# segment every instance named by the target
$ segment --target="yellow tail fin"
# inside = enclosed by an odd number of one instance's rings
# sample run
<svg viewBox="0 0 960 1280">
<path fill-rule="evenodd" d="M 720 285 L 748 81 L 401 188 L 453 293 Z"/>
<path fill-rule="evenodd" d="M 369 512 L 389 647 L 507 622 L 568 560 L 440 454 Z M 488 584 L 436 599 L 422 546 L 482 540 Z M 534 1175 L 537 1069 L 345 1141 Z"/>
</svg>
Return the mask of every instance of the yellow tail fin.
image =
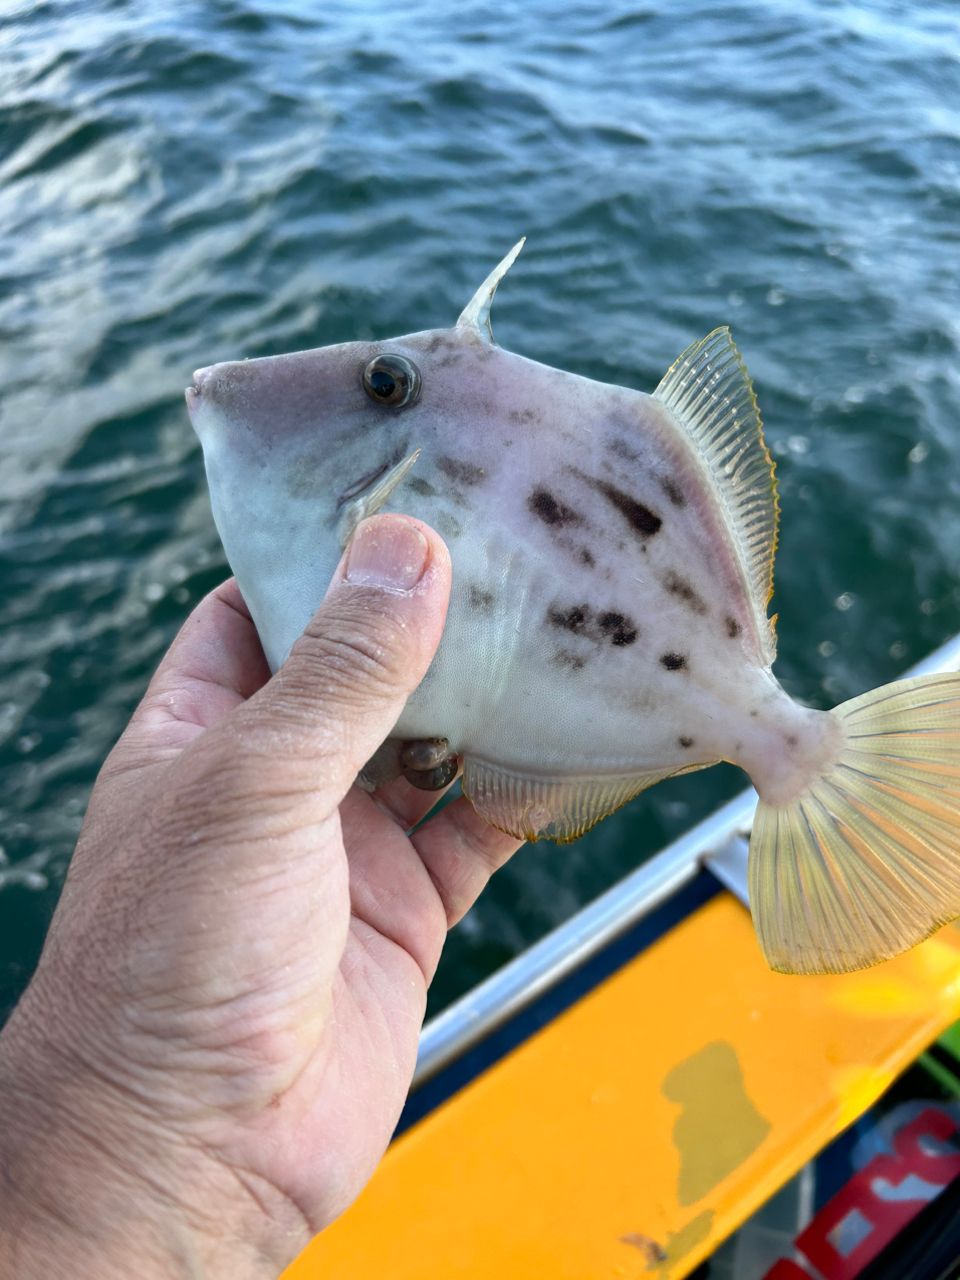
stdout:
<svg viewBox="0 0 960 1280">
<path fill-rule="evenodd" d="M 839 973 L 866 967 L 905 951 L 960 914 L 960 674 L 944 674 L 914 678 L 881 688 L 840 705 L 834 712 L 845 732 L 838 758 L 795 801 L 781 808 L 759 802 L 750 844 L 749 880 L 752 914 L 763 951 L 773 970 L 794 973 Z"/>
</svg>

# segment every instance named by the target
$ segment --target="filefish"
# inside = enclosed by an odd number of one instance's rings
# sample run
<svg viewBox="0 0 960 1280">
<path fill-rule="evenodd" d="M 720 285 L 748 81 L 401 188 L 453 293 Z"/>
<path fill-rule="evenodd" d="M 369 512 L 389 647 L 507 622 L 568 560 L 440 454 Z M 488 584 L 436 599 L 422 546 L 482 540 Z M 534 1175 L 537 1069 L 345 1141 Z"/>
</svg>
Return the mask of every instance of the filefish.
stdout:
<svg viewBox="0 0 960 1280">
<path fill-rule="evenodd" d="M 717 329 L 682 352 L 652 394 L 590 380 L 524 358 L 495 344 L 489 318 L 494 292 L 522 247 L 522 240 L 489 276 L 451 328 L 215 365 L 197 371 L 185 397 L 202 445 L 215 522 L 273 670 L 281 664 L 317 606 L 357 522 L 382 509 L 427 521 L 447 540 L 453 563 L 452 597 L 441 648 L 367 777 L 398 771 L 425 788 L 443 786 L 462 765 L 462 788 L 484 820 L 518 837 L 572 840 L 658 780 L 726 760 L 746 770 L 760 797 L 750 841 L 748 894 L 761 948 L 774 970 L 803 973 L 850 971 L 896 955 L 960 913 L 960 675 L 934 675 L 888 685 L 825 712 L 802 706 L 774 678 L 775 618 L 768 617 L 779 516 L 774 472 L 749 374 L 727 327 Z"/>
</svg>

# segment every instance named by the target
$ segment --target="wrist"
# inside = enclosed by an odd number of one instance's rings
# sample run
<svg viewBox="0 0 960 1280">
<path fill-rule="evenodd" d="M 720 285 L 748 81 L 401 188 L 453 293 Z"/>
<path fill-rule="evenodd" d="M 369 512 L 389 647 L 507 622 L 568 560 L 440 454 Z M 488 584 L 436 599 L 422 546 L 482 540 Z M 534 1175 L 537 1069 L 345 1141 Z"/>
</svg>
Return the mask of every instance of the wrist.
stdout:
<svg viewBox="0 0 960 1280">
<path fill-rule="evenodd" d="M 273 1280 L 310 1237 L 303 1217 L 281 1192 L 246 1172 L 231 1168 L 200 1144 L 169 1134 L 121 1096 L 112 1084 L 95 1080 L 44 1045 L 43 1051 L 13 1025 L 0 1036 L 0 1276 L 15 1275 L 21 1280 L 88 1280 L 127 1280 L 131 1274 L 146 1280 L 220 1280 Z"/>
</svg>

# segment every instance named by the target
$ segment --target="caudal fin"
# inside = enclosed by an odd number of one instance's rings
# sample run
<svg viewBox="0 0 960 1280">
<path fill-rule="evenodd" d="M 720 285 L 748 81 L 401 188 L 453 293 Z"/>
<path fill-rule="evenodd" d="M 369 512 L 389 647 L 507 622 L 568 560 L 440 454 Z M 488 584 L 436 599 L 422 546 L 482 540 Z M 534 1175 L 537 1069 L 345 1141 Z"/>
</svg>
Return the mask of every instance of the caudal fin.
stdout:
<svg viewBox="0 0 960 1280">
<path fill-rule="evenodd" d="M 794 973 L 838 973 L 867 967 L 909 949 L 960 913 L 960 674 L 942 674 L 911 679 L 881 688 L 840 705 L 834 712 L 845 732 L 837 759 L 797 799 L 783 807 L 759 803 L 750 844 L 749 877 L 752 914 L 763 951 L 773 970 Z"/>
</svg>

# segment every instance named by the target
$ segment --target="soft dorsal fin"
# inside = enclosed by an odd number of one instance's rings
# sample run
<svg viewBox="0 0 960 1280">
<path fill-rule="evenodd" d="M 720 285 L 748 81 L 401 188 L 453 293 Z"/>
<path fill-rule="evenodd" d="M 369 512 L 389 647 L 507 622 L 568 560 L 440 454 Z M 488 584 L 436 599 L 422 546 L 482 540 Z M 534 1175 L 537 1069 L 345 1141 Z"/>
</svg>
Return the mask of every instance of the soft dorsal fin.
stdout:
<svg viewBox="0 0 960 1280">
<path fill-rule="evenodd" d="M 684 351 L 667 372 L 653 395 L 679 418 L 699 452 L 728 518 L 755 607 L 770 662 L 776 653 L 773 624 L 765 615 L 773 589 L 773 568 L 779 509 L 773 461 L 765 443 L 758 404 L 747 369 L 727 327 L 720 327 Z"/>
</svg>

